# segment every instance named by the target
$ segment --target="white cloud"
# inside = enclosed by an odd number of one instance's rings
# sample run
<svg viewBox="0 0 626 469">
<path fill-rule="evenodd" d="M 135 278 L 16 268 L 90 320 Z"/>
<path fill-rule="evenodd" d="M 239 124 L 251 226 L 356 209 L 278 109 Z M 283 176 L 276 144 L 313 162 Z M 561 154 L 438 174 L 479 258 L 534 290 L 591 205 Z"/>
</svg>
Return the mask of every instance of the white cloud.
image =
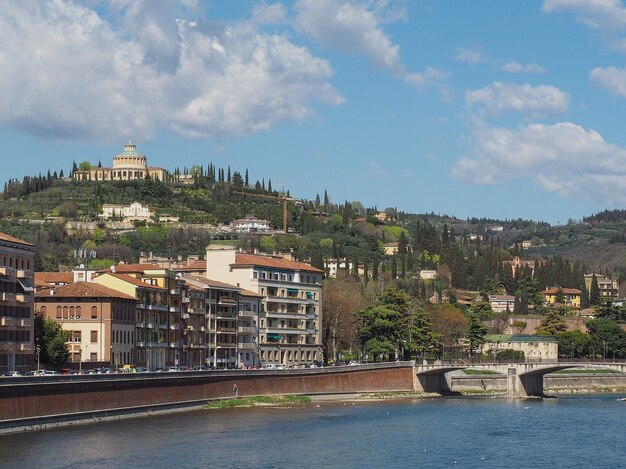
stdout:
<svg viewBox="0 0 626 469">
<path fill-rule="evenodd" d="M 346 53 L 366 55 L 375 66 L 389 69 L 396 74 L 401 75 L 403 71 L 403 67 L 401 63 L 399 48 L 384 31 L 381 25 L 385 19 L 382 15 L 387 2 L 360 2 L 352 0 L 299 0 L 295 6 L 296 15 L 295 26 L 297 30 L 325 46 L 336 48 Z"/>
<path fill-rule="evenodd" d="M 515 112 L 531 116 L 563 113 L 569 108 L 569 94 L 549 85 L 542 85 L 534 87 L 528 84 L 521 85 L 510 83 L 495 82 L 485 87 L 475 90 L 467 90 L 465 98 L 467 104 L 471 107 L 476 107 L 481 116 L 495 116 L 507 113 Z"/>
<path fill-rule="evenodd" d="M 590 28 L 598 31 L 611 48 L 622 53 L 626 53 L 626 39 L 624 35 L 626 31 L 626 9 L 620 0 L 544 0 L 542 7 L 543 12 L 548 13 L 563 12 L 573 14 L 578 22 L 586 25 Z"/>
<path fill-rule="evenodd" d="M 522 65 L 517 62 L 513 61 L 508 61 L 502 68 L 503 71 L 510 73 L 515 73 L 538 74 L 542 74 L 545 72 L 543 68 L 536 64 L 532 64 Z"/>
<path fill-rule="evenodd" d="M 458 61 L 464 62 L 468 64 L 473 66 L 486 61 L 483 52 L 477 47 L 470 48 L 457 48 L 454 58 Z"/>
<path fill-rule="evenodd" d="M 551 13 L 560 11 L 574 14 L 579 21 L 595 29 L 618 29 L 626 26 L 626 9 L 622 4 L 620 0 L 544 0 L 542 7 L 542 11 L 546 13 Z"/>
<path fill-rule="evenodd" d="M 622 97 L 626 97 L 626 69 L 622 69 L 611 66 L 611 67 L 593 69 L 590 73 L 590 80 L 601 86 L 613 94 Z"/>
<path fill-rule="evenodd" d="M 268 4 L 264 2 L 253 8 L 252 16 L 254 21 L 260 24 L 279 24 L 285 21 L 286 15 L 286 10 L 283 4 L 280 3 Z"/>
<path fill-rule="evenodd" d="M 491 184 L 504 182 L 517 178 L 531 178 L 544 190 L 557 193 L 564 197 L 580 197 L 604 204 L 626 204 L 626 149 L 607 143 L 598 132 L 567 122 L 562 122 L 553 125 L 533 124 L 519 127 L 515 130 L 491 127 L 481 123 L 476 126 L 471 137 L 470 155 L 460 158 L 452 169 L 452 175 L 459 179 L 478 184 Z"/>
<path fill-rule="evenodd" d="M 212 23 L 200 17 L 197 21 L 173 20 L 172 11 L 188 13 L 195 8 L 193 1 L 178 3 L 174 9 L 170 1 L 124 2 L 100 13 L 71 1 L 56 0 L 51 2 L 4 2 L 0 15 L 0 66 L 3 78 L 0 82 L 0 124 L 44 137 L 69 139 L 96 138 L 114 141 L 131 136 L 137 139 L 148 138 L 161 128 L 170 129 L 184 136 L 221 138 L 249 134 L 267 129 L 281 121 L 307 118 L 313 113 L 311 102 L 318 101 L 334 105 L 342 102 L 342 98 L 328 82 L 334 71 L 327 61 L 315 57 L 305 48 L 296 46 L 284 35 L 263 33 L 254 22 Z"/>
<path fill-rule="evenodd" d="M 410 73 L 405 76 L 405 81 L 421 92 L 433 87 L 438 89 L 444 99 L 449 99 L 450 95 L 449 87 L 447 81 L 450 75 L 450 72 L 444 72 L 438 68 L 429 67 L 422 73 Z"/>
</svg>

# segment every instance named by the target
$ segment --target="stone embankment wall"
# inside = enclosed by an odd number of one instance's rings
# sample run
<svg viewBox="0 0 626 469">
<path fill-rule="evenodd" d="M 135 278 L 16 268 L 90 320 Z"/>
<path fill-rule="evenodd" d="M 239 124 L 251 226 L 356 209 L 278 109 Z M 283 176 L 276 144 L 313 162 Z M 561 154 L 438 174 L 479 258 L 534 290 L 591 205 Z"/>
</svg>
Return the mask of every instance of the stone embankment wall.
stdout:
<svg viewBox="0 0 626 469">
<path fill-rule="evenodd" d="M 604 392 L 612 390 L 626 390 L 626 375 L 600 375 L 578 374 L 567 374 L 561 375 L 553 374 L 544 376 L 544 391 L 549 394 L 552 391 L 591 392 Z M 505 393 L 507 389 L 507 380 L 506 376 L 495 376 L 491 375 L 477 376 L 475 375 L 471 376 L 463 375 L 461 371 L 461 374 L 455 374 L 450 377 L 450 386 L 452 392 L 501 392 Z"/>
<path fill-rule="evenodd" d="M 205 402 L 209 400 L 234 396 L 300 394 L 321 394 L 393 391 L 413 391 L 413 369 L 410 363 L 298 370 L 205 372 L 114 375 L 92 375 L 49 377 L 27 377 L 0 381 L 0 422 L 25 420 L 46 417 L 62 417 L 83 413 L 126 410 L 130 413 L 133 409 Z"/>
</svg>

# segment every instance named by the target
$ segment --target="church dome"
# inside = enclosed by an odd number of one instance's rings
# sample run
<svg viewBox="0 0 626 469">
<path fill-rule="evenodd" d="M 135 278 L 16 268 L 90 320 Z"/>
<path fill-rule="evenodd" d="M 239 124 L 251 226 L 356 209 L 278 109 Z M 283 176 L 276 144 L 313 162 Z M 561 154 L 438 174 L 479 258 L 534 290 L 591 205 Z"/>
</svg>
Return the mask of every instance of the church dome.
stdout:
<svg viewBox="0 0 626 469">
<path fill-rule="evenodd" d="M 130 139 L 124 147 L 124 150 L 113 158 L 113 169 L 130 168 L 145 169 L 147 165 L 147 160 L 145 156 L 137 152 L 135 143 L 134 145 Z"/>
</svg>

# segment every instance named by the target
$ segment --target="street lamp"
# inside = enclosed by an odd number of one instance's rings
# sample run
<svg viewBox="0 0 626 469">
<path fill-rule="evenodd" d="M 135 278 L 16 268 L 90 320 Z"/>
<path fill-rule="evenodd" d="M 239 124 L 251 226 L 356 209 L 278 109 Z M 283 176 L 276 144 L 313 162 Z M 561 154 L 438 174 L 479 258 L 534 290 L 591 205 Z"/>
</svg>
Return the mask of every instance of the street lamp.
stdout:
<svg viewBox="0 0 626 469">
<path fill-rule="evenodd" d="M 39 372 L 40 368 L 40 355 L 41 349 L 39 345 L 36 346 L 37 362 L 37 372 Z"/>
<path fill-rule="evenodd" d="M 603 340 L 603 361 L 606 362 L 606 342 L 607 341 Z"/>
</svg>

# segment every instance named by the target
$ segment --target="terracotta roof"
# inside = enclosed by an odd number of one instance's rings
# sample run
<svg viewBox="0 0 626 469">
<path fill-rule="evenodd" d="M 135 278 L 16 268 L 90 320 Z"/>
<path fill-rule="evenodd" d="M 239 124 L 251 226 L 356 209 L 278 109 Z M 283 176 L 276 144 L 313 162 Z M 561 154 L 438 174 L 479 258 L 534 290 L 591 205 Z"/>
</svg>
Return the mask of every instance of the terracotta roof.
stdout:
<svg viewBox="0 0 626 469">
<path fill-rule="evenodd" d="M 55 295 L 50 295 L 50 292 L 42 293 L 37 293 L 35 297 L 43 298 L 56 297 L 60 298 L 71 297 L 77 297 L 118 298 L 131 300 L 135 300 L 135 298 L 102 285 L 89 282 L 77 282 L 66 285 L 57 287 L 53 290 Z"/>
<path fill-rule="evenodd" d="M 581 294 L 581 290 L 568 288 L 561 288 L 561 291 L 565 294 L 579 295 Z M 543 294 L 554 295 L 558 292 L 559 288 L 553 287 L 542 292 Z"/>
<path fill-rule="evenodd" d="M 135 273 L 139 272 L 142 273 L 148 270 L 166 270 L 168 269 L 162 268 L 155 264 L 120 264 L 115 266 L 114 265 L 115 273 Z M 113 272 L 112 268 L 104 269 L 104 272 Z"/>
<path fill-rule="evenodd" d="M 166 290 L 165 289 L 155 285 L 151 285 L 129 275 L 107 272 L 107 274 L 131 284 L 139 287 L 146 288 L 162 290 Z"/>
<path fill-rule="evenodd" d="M 295 261 L 290 261 L 283 258 L 253 255 L 241 253 L 236 253 L 236 258 L 235 265 L 251 265 L 263 267 L 267 267 L 286 270 L 307 271 L 317 273 L 323 273 L 323 271 L 304 263 Z"/>
<path fill-rule="evenodd" d="M 240 292 L 240 294 L 241 296 L 252 297 L 264 298 L 264 296 L 252 291 L 244 289 L 243 288 Z"/>
<path fill-rule="evenodd" d="M 490 297 L 489 295 L 489 300 L 502 301 L 513 301 L 515 300 L 515 296 L 505 295 L 491 295 Z"/>
<path fill-rule="evenodd" d="M 74 278 L 72 272 L 35 272 L 35 278 L 34 280 L 36 285 L 40 285 L 61 284 L 68 284 L 73 282 Z"/>
<path fill-rule="evenodd" d="M 18 244 L 20 244 L 28 246 L 35 246 L 32 244 L 17 238 L 11 236 L 5 233 L 1 232 L 0 233 L 0 240 Z"/>
<path fill-rule="evenodd" d="M 206 278 L 207 277 L 196 275 L 184 275 L 182 279 L 187 280 L 215 288 L 233 289 L 237 290 L 241 290 L 240 288 L 234 285 L 214 280 Z"/>
<path fill-rule="evenodd" d="M 198 270 L 205 271 L 207 266 L 206 261 L 201 261 L 199 260 L 187 265 L 185 265 L 178 267 L 174 268 L 173 270 L 177 271 L 181 271 L 183 272 L 188 270 L 191 271 L 191 270 L 196 271 Z"/>
</svg>

